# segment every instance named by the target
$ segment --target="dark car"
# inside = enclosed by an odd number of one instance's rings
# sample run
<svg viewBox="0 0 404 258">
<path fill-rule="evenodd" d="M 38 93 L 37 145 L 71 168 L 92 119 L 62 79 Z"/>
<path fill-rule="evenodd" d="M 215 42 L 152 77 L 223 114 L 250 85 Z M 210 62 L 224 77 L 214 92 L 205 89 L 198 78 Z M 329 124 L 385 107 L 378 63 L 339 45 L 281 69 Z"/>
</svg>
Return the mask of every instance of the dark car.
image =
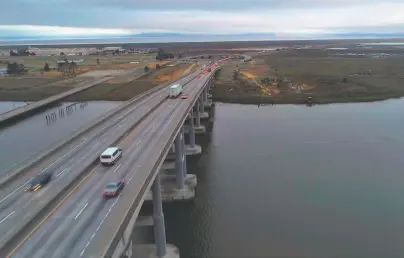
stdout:
<svg viewBox="0 0 404 258">
<path fill-rule="evenodd" d="M 106 185 L 102 193 L 103 196 L 107 198 L 108 197 L 113 197 L 118 195 L 122 190 L 124 186 L 124 182 L 120 180 L 120 181 L 113 182 Z"/>
<path fill-rule="evenodd" d="M 52 173 L 41 173 L 35 177 L 30 181 L 26 191 L 36 191 L 40 189 L 42 187 L 49 183 L 52 177 Z"/>
</svg>

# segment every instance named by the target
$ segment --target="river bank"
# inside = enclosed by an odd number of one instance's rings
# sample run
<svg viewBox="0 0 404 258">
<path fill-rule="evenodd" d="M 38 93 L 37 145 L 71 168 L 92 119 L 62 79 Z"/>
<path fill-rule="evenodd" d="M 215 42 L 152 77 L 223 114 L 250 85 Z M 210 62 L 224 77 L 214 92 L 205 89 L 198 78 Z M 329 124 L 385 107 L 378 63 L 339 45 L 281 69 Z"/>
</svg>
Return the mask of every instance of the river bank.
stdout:
<svg viewBox="0 0 404 258">
<path fill-rule="evenodd" d="M 307 50 L 291 50 L 275 52 L 255 56 L 251 62 L 242 62 L 235 60 L 225 64 L 215 77 L 213 93 L 213 100 L 221 102 L 247 104 L 305 104 L 310 97 L 315 104 L 320 104 L 379 101 L 394 98 L 404 97 L 404 90 L 402 86 L 404 82 L 404 51 L 398 50 L 388 52 L 375 49 L 371 51 L 356 50 L 334 51 L 309 49 Z"/>
</svg>

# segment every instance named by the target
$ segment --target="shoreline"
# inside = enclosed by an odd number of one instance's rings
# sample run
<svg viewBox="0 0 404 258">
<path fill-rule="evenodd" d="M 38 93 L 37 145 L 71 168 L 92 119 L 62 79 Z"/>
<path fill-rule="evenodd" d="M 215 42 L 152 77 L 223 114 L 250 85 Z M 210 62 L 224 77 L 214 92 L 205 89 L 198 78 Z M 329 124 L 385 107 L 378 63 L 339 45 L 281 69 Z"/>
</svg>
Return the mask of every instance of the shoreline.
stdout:
<svg viewBox="0 0 404 258">
<path fill-rule="evenodd" d="M 318 99 L 313 96 L 313 100 L 312 104 L 308 104 L 305 99 L 301 99 L 293 101 L 289 99 L 278 99 L 276 98 L 272 99 L 264 97 L 245 96 L 243 97 L 215 97 L 213 93 L 212 100 L 214 102 L 226 103 L 230 104 L 263 105 L 320 105 L 341 104 L 364 103 L 381 102 L 390 100 L 403 98 L 404 94 L 402 95 L 392 94 L 388 97 L 384 96 L 365 96 L 358 98 L 352 99 L 330 98 L 322 98 Z"/>
</svg>

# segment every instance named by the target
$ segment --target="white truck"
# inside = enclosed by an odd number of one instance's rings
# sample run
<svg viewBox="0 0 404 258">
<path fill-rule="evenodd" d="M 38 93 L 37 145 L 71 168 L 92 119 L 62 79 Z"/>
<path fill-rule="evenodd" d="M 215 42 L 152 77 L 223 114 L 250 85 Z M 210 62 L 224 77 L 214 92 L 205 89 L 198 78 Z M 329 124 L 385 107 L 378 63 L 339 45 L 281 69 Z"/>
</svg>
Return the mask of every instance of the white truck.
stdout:
<svg viewBox="0 0 404 258">
<path fill-rule="evenodd" d="M 183 89 L 182 90 L 182 85 L 180 84 L 176 84 L 169 87 L 169 97 L 172 98 L 176 98 L 181 94 Z"/>
</svg>

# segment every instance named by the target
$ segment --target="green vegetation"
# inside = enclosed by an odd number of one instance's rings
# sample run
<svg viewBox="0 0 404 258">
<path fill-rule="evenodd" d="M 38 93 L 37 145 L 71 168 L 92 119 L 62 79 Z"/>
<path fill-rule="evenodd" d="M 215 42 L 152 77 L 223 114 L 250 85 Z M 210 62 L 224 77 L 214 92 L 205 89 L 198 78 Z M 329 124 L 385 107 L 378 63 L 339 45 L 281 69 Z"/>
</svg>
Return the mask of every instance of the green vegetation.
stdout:
<svg viewBox="0 0 404 258">
<path fill-rule="evenodd" d="M 259 85 L 251 79 L 236 72 L 236 62 L 225 65 L 222 72 L 216 78 L 216 86 L 213 95 L 217 101 L 255 104 L 260 103 L 304 103 L 310 95 L 316 103 L 333 103 L 377 101 L 392 98 L 398 98 L 404 96 L 404 51 L 397 50 L 393 51 L 376 50 L 364 52 L 363 50 L 353 50 L 348 52 L 357 53 L 361 55 L 341 55 L 342 51 L 312 50 L 290 50 L 283 52 L 278 52 L 263 56 L 254 57 L 253 64 L 239 64 L 241 72 L 246 71 L 262 73 L 255 80 L 265 86 L 274 77 L 278 81 L 269 87 L 271 94 L 263 95 Z M 392 56 L 379 56 L 378 53 L 387 53 Z M 276 87 L 279 91 L 275 91 Z"/>
</svg>

